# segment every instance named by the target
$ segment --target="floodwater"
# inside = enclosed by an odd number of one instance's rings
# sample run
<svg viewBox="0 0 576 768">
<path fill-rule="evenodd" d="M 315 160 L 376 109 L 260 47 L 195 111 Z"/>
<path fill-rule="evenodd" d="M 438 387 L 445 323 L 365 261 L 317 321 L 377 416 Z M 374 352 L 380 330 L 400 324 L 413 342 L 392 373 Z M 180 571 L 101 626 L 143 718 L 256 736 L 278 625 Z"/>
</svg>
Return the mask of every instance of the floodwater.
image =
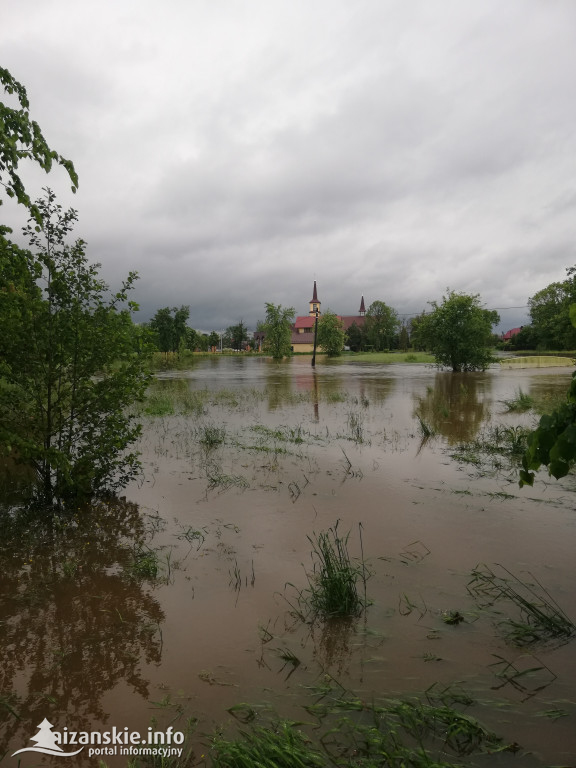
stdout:
<svg viewBox="0 0 576 768">
<path fill-rule="evenodd" d="M 488 608 L 468 588 L 473 570 L 484 565 L 499 575 L 510 572 L 534 585 L 536 579 L 574 621 L 576 617 L 576 525 L 574 476 L 557 483 L 541 473 L 534 488 L 518 489 L 516 471 L 505 458 L 474 459 L 473 441 L 494 442 L 494 427 L 513 430 L 534 423 L 534 415 L 507 413 L 502 402 L 520 390 L 540 399 L 567 391 L 571 372 L 563 369 L 490 370 L 481 374 L 454 375 L 426 366 L 319 362 L 313 371 L 308 357 L 277 364 L 263 358 L 201 359 L 192 370 L 162 373 L 152 388 L 158 399 L 168 395 L 178 404 L 172 415 L 145 415 L 142 439 L 143 480 L 126 488 L 126 499 L 99 503 L 88 517 L 81 512 L 58 530 L 4 516 L 0 554 L 0 755 L 8 765 L 70 765 L 70 759 L 12 752 L 30 746 L 44 717 L 59 731 L 136 730 L 144 734 L 148 727 L 183 729 L 188 717 L 198 721 L 190 742 L 200 763 L 217 726 L 233 732 L 238 704 L 250 704 L 263 722 L 268 714 L 314 723 L 305 707 L 316 701 L 312 688 L 330 683 L 367 701 L 417 695 L 454 687 L 476 700 L 466 711 L 521 750 L 492 757 L 490 765 L 574 765 L 576 761 L 576 639 L 518 647 L 506 641 L 498 624 L 507 606 Z M 340 533 L 350 532 L 349 549 L 354 557 L 364 554 L 369 576 L 365 586 L 369 605 L 364 615 L 352 622 L 303 622 L 292 610 L 313 566 L 309 537 L 337 525 Z M 4 475 L 0 493 L 12 503 L 21 489 Z M 151 552 L 158 568 L 155 576 L 134 570 Z M 452 610 L 465 619 L 454 626 L 443 621 Z M 126 757 L 103 758 L 112 766 L 126 765 Z M 73 760 L 96 765 L 84 752 Z"/>
</svg>

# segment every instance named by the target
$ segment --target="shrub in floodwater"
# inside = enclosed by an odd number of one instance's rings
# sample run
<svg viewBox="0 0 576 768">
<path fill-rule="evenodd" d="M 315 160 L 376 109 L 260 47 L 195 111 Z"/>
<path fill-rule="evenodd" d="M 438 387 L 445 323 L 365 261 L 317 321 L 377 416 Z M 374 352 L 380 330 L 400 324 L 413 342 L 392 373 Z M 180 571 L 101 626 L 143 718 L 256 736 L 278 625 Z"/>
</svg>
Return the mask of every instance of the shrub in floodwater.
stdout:
<svg viewBox="0 0 576 768">
<path fill-rule="evenodd" d="M 200 437 L 199 441 L 206 449 L 212 449 L 224 443 L 226 434 L 225 428 L 212 425 L 205 425 L 200 431 Z"/>
<path fill-rule="evenodd" d="M 520 615 L 518 619 L 506 618 L 497 622 L 507 641 L 518 646 L 524 646 L 556 640 L 565 641 L 576 635 L 576 626 L 553 599 L 546 589 L 533 577 L 534 583 L 524 582 L 503 566 L 499 566 L 502 572 L 500 576 L 484 564 L 473 570 L 467 590 L 486 606 L 490 606 L 501 600 L 507 600 L 519 609 Z"/>
<path fill-rule="evenodd" d="M 508 412 L 524 412 L 533 408 L 534 406 L 534 398 L 528 394 L 523 392 L 523 391 L 520 387 L 515 393 L 514 398 L 502 401 Z"/>
<path fill-rule="evenodd" d="M 211 750 L 213 768 L 262 768 L 266 767 L 283 768 L 322 768 L 326 764 L 323 756 L 296 727 L 295 723 L 282 721 L 269 727 L 255 726 L 249 731 L 242 731 L 240 738 L 233 740 L 226 739 L 220 734 L 214 738 Z"/>
</svg>

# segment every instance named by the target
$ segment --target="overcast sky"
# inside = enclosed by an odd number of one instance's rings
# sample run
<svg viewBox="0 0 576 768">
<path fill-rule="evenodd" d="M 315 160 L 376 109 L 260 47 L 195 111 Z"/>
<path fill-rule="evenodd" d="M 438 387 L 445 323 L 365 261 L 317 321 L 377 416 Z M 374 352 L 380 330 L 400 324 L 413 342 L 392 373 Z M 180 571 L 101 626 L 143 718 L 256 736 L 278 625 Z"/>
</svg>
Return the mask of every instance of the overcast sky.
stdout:
<svg viewBox="0 0 576 768">
<path fill-rule="evenodd" d="M 65 206 L 73 205 L 81 215 L 76 233 L 89 242 L 89 259 L 103 263 L 102 275 L 113 285 L 134 268 L 142 276 L 135 290 L 143 321 L 164 305 L 191 305 L 190 325 L 206 330 L 223 328 L 242 319 L 253 329 L 267 301 L 295 307 L 298 314 L 306 314 L 316 278 L 322 308 L 355 315 L 363 293 L 367 304 L 381 299 L 402 313 L 419 312 L 450 289 L 479 294 L 488 308 L 523 307 L 536 291 L 565 276 L 565 268 L 576 262 L 576 4 L 572 0 L 177 0 L 20 0 L 2 5 L 0 28 L 0 63 L 27 87 L 32 112 L 52 148 L 74 161 L 81 185 L 74 196 L 62 168 L 46 176 L 31 169 L 24 177 L 34 198 L 49 183 Z M 18 228 L 25 219 L 24 209 L 7 202 L 0 211 L 2 220 Z M 503 331 L 527 320 L 525 308 L 500 311 Z"/>
</svg>

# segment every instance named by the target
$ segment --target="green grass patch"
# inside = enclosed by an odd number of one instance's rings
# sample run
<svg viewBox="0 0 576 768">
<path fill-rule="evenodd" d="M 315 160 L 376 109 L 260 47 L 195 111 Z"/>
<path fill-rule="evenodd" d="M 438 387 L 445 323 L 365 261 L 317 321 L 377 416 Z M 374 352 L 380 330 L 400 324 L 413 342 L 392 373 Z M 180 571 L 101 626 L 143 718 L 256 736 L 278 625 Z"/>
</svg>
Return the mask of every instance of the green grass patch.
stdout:
<svg viewBox="0 0 576 768">
<path fill-rule="evenodd" d="M 434 356 L 425 352 L 361 352 L 357 353 L 353 353 L 344 359 L 362 362 L 369 362 L 390 364 L 407 363 L 411 364 L 418 363 L 424 363 L 433 364 L 435 360 Z"/>
<path fill-rule="evenodd" d="M 149 416 L 160 417 L 174 415 L 175 411 L 175 407 L 174 400 L 165 394 L 155 392 L 147 396 L 144 406 L 144 413 Z"/>
</svg>

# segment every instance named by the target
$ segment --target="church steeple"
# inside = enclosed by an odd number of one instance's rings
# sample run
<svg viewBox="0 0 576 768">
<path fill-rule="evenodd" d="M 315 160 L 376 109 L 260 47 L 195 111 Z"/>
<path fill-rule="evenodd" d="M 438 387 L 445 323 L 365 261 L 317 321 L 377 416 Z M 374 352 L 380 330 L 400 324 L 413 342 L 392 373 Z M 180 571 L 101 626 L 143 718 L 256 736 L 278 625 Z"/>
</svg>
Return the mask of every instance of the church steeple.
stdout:
<svg viewBox="0 0 576 768">
<path fill-rule="evenodd" d="M 321 308 L 320 310 L 321 303 L 318 299 L 316 281 L 314 281 L 313 294 L 312 300 L 308 303 L 310 304 L 309 313 L 310 316 L 316 316 L 316 314 L 321 315 Z"/>
<path fill-rule="evenodd" d="M 359 312 L 360 317 L 361 316 L 365 316 L 365 309 L 364 298 L 362 294 Z"/>
</svg>

